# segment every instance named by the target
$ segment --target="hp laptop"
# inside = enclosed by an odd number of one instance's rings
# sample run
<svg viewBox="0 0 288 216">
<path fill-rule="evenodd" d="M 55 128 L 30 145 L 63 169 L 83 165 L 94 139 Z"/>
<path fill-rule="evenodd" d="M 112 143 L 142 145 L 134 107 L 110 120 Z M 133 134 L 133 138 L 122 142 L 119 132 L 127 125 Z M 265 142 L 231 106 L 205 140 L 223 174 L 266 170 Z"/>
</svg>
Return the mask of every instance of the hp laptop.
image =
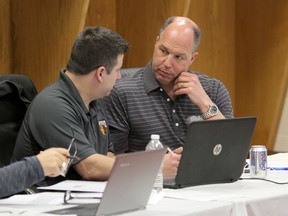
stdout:
<svg viewBox="0 0 288 216">
<path fill-rule="evenodd" d="M 173 188 L 180 188 L 199 185 L 232 182 L 237 181 L 243 172 L 244 165 L 249 152 L 250 144 L 256 122 L 256 117 L 242 117 L 240 118 L 213 120 L 192 122 L 189 126 L 187 131 L 186 138 L 175 181 L 172 185 L 164 185 L 164 187 Z"/>
<path fill-rule="evenodd" d="M 81 205 L 73 208 L 54 211 L 48 213 L 59 214 L 78 214 L 93 215 L 97 216 L 102 215 L 104 216 L 109 215 L 122 214 L 127 212 L 145 209 L 150 197 L 154 183 L 165 153 L 168 149 L 164 148 L 164 149 L 152 151 L 144 151 L 126 154 L 117 155 L 115 163 L 113 167 L 108 181 L 101 200 L 100 203 Z"/>
</svg>

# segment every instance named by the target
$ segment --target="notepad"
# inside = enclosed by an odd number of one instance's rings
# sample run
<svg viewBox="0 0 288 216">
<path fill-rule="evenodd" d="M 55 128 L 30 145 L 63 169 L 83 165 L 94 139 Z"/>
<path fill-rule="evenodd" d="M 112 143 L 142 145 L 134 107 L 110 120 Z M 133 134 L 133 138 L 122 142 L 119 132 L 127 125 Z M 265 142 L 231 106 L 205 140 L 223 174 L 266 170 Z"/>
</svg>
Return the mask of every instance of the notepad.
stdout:
<svg viewBox="0 0 288 216">
<path fill-rule="evenodd" d="M 267 167 L 273 170 L 279 170 L 288 171 L 288 153 L 276 153 L 278 154 L 269 155 L 267 158 Z"/>
<path fill-rule="evenodd" d="M 50 186 L 47 186 L 39 187 L 36 189 L 43 190 L 48 190 L 65 191 L 84 192 L 98 192 L 103 193 L 107 184 L 107 181 L 93 181 L 75 180 L 66 180 Z"/>
</svg>

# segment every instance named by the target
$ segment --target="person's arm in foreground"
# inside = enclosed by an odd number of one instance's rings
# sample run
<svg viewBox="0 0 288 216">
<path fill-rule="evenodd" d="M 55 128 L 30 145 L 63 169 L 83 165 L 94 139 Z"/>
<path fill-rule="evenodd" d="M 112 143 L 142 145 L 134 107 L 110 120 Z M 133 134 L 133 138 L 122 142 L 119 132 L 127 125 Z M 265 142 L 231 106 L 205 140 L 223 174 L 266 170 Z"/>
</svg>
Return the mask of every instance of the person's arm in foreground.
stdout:
<svg viewBox="0 0 288 216">
<path fill-rule="evenodd" d="M 61 167 L 64 162 L 67 163 L 67 159 L 64 155 L 68 154 L 68 150 L 61 148 L 52 148 L 42 152 L 36 156 L 24 158 L 22 161 L 18 161 L 0 169 L 0 198 L 14 194 L 22 191 L 28 187 L 41 181 L 44 180 L 45 176 L 54 177 L 58 176 L 61 172 Z"/>
</svg>

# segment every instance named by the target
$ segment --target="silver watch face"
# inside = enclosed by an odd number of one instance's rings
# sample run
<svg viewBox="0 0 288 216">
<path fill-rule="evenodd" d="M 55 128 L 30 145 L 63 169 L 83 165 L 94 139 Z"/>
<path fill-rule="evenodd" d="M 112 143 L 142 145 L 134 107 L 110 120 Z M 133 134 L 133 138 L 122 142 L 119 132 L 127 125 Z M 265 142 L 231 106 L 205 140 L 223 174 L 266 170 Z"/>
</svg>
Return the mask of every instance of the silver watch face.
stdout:
<svg viewBox="0 0 288 216">
<path fill-rule="evenodd" d="M 214 104 L 210 107 L 210 111 L 209 109 L 211 115 L 214 115 L 218 113 L 218 107 Z"/>
<path fill-rule="evenodd" d="M 202 116 L 203 119 L 207 119 L 209 118 L 217 115 L 219 111 L 217 105 L 213 104 L 209 107 L 209 109 L 206 113 L 205 112 Z"/>
</svg>

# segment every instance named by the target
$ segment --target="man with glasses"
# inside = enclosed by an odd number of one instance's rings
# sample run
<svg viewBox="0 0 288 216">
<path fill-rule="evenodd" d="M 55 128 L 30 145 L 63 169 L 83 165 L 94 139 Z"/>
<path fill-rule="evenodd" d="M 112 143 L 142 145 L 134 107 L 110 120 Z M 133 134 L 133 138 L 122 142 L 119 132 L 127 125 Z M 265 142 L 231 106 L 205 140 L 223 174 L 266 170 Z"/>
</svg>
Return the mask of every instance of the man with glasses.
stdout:
<svg viewBox="0 0 288 216">
<path fill-rule="evenodd" d="M 81 32 L 75 40 L 69 60 L 65 69 L 61 70 L 59 79 L 39 93 L 31 104 L 20 129 L 13 155 L 13 160 L 19 160 L 24 157 L 38 154 L 41 151 L 50 147 L 63 147 L 67 149 L 72 140 L 74 143 L 69 152 L 71 156 L 77 151 L 76 155 L 79 160 L 73 160 L 70 168 L 66 175 L 66 179 L 107 180 L 114 163 L 113 148 L 109 138 L 108 124 L 104 104 L 101 98 L 108 95 L 113 87 L 116 81 L 121 78 L 120 71 L 123 61 L 124 55 L 128 50 L 128 43 L 118 34 L 104 27 L 88 27 Z M 50 185 L 64 179 L 64 177 L 60 177 L 53 179 L 47 178 L 46 183 Z"/>
<path fill-rule="evenodd" d="M 109 118 L 111 137 L 114 147 L 115 153 L 132 152 L 144 150 L 150 139 L 151 134 L 156 133 L 160 135 L 161 142 L 173 150 L 174 154 L 168 154 L 164 157 L 163 170 L 164 179 L 174 177 L 177 171 L 188 126 L 192 121 L 225 118 L 233 118 L 233 112 L 229 93 L 223 83 L 216 79 L 194 71 L 189 70 L 189 68 L 195 60 L 198 54 L 197 49 L 200 42 L 201 33 L 199 28 L 193 21 L 186 17 L 170 17 L 164 23 L 156 39 L 152 60 L 142 69 L 138 71 L 133 75 L 117 82 L 110 94 L 105 100 Z"/>
</svg>

